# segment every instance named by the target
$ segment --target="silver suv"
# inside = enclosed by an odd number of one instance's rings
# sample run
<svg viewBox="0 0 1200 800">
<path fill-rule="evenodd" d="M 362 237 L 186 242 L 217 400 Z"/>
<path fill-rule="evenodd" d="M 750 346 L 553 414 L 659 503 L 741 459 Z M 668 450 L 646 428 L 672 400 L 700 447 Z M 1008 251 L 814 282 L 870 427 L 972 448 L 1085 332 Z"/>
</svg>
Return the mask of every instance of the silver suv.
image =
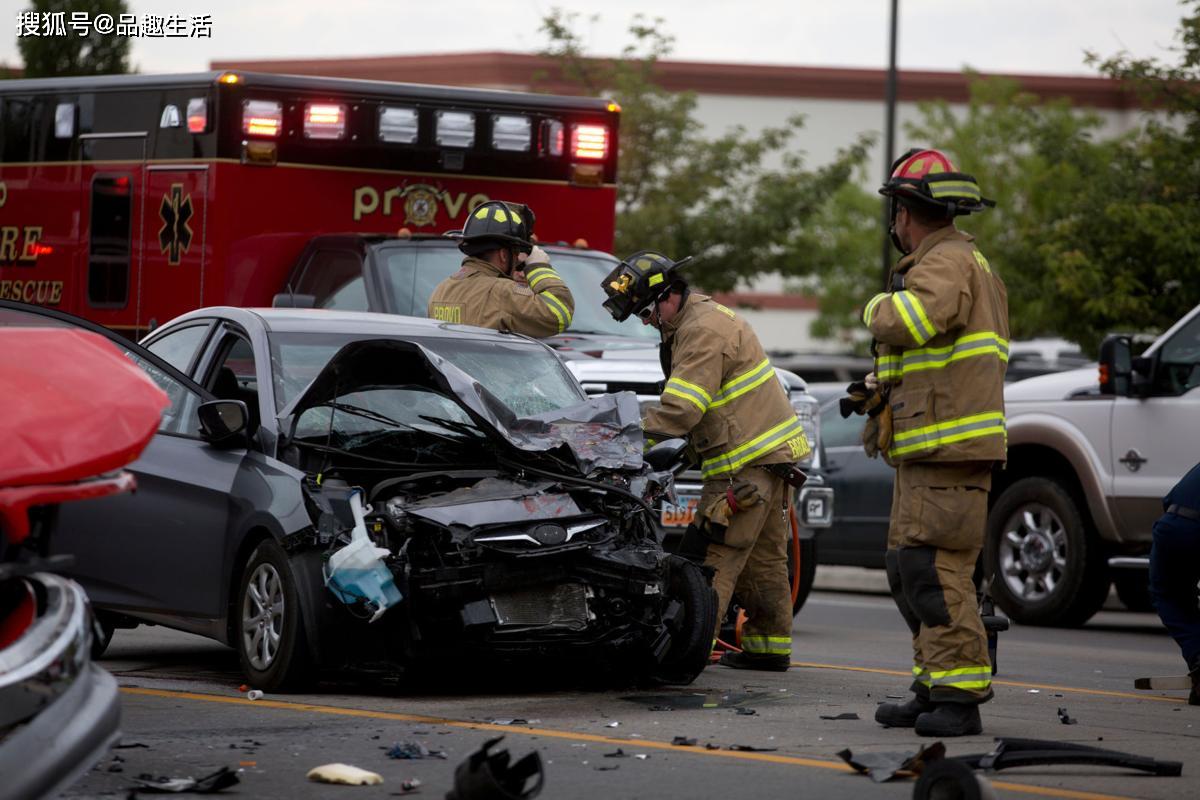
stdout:
<svg viewBox="0 0 1200 800">
<path fill-rule="evenodd" d="M 1200 458 L 1200 309 L 1198 305 L 1155 341 L 1140 358 L 1131 358 L 1131 336 L 1110 335 L 1102 345 L 1100 371 L 1090 368 L 1032 378 L 1007 385 L 1005 393 L 1009 451 L 1008 464 L 994 485 L 984 556 L 995 601 L 1016 621 L 1032 624 L 1070 625 L 1083 623 L 1100 608 L 1113 582 L 1128 607 L 1147 608 L 1145 558 L 1150 548 L 1152 523 L 1162 514 L 1161 498 Z"/>
</svg>

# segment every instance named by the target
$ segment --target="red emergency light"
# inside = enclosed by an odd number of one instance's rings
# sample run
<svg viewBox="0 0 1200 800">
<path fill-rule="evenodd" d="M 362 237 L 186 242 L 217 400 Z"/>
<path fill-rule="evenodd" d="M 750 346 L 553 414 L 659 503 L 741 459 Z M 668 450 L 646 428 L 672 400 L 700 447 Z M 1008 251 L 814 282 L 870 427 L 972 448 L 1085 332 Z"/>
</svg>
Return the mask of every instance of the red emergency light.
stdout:
<svg viewBox="0 0 1200 800">
<path fill-rule="evenodd" d="M 304 133 L 306 138 L 315 139 L 339 140 L 345 137 L 347 112 L 346 106 L 341 104 L 319 103 L 311 103 L 306 106 L 304 122 Z"/>
<path fill-rule="evenodd" d="M 572 129 L 572 152 L 575 158 L 590 160 L 602 160 L 607 157 L 608 147 L 608 131 L 606 127 L 599 125 L 574 125 Z"/>
<path fill-rule="evenodd" d="M 277 137 L 282 129 L 282 104 L 278 102 L 261 100 L 248 100 L 244 102 L 243 112 L 243 130 L 247 135 L 273 137 Z"/>
</svg>

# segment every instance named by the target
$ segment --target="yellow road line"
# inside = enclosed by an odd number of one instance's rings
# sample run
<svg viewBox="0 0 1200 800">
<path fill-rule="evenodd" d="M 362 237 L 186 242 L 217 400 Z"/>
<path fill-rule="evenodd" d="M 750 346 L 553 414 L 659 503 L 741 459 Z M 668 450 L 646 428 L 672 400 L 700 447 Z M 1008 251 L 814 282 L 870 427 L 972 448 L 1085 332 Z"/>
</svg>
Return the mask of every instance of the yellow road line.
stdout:
<svg viewBox="0 0 1200 800">
<path fill-rule="evenodd" d="M 995 680 L 992 685 L 1061 692 L 1094 696 L 1126 698 L 1141 700 L 1149 700 L 1179 704 L 1185 702 L 1182 698 L 1169 696 L 1083 688 L 1026 682 Z M 901 677 L 911 679 L 911 672 L 879 668 L 861 667 L 805 662 L 790 662 L 793 667 L 870 673 Z"/>
<path fill-rule="evenodd" d="M 261 699 L 254 701 L 241 697 L 215 695 L 203 693 L 136 687 L 121 687 L 121 692 L 130 695 L 191 700 L 342 716 L 408 722 L 466 729 L 533 736 L 667 751 L 712 757 L 817 768 L 843 772 L 854 772 L 853 768 L 842 762 L 766 753 L 706 749 L 697 747 L 684 747 L 654 740 L 622 738 L 553 729 L 525 727 L 435 717 L 423 715 Z M 1076 800 L 1132 800 L 1126 797 L 1006 782 L 991 781 L 994 788 L 1025 794 Z"/>
</svg>

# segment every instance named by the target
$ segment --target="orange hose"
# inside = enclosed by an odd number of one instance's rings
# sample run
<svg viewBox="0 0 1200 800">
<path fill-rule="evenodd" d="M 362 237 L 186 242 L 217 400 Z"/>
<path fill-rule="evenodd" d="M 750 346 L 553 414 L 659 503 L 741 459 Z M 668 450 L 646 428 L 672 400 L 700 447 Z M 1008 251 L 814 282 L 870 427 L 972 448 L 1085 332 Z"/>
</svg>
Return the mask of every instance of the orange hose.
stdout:
<svg viewBox="0 0 1200 800">
<path fill-rule="evenodd" d="M 801 570 L 801 550 L 798 521 L 795 511 L 794 505 L 789 502 L 788 507 L 788 513 L 791 529 L 791 544 L 793 556 L 793 573 L 791 581 L 791 601 L 793 608 L 799 594 Z"/>
</svg>

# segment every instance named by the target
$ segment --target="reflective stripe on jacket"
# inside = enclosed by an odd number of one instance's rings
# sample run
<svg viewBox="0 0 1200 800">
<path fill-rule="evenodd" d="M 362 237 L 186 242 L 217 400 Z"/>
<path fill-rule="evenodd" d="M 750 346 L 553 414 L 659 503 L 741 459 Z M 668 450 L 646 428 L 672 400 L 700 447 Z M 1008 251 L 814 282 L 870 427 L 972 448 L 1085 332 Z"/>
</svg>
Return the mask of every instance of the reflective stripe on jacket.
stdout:
<svg viewBox="0 0 1200 800">
<path fill-rule="evenodd" d="M 1003 397 L 1003 381 L 1008 358 L 1009 334 L 1007 295 L 1003 282 L 974 243 L 973 237 L 948 226 L 927 236 L 916 251 L 901 260 L 894 273 L 902 277 L 902 288 L 876 295 L 864 307 L 863 320 L 879 344 L 874 370 L 881 381 L 891 386 L 890 401 L 893 419 L 893 438 L 887 454 L 892 461 L 919 459 L 935 461 L 1006 460 L 1006 439 Z"/>
<path fill-rule="evenodd" d="M 691 292 L 673 322 L 663 325 L 663 348 L 669 348 L 671 367 L 659 404 L 647 409 L 643 422 L 647 434 L 657 439 L 688 435 L 702 459 L 701 469 L 704 479 L 723 479 L 754 463 L 787 463 L 804 458 L 812 451 L 802 427 L 757 338 L 750 326 L 733 312 L 705 296 Z"/>
<path fill-rule="evenodd" d="M 549 264 L 528 265 L 526 269 L 527 284 L 518 283 L 491 263 L 468 256 L 459 271 L 442 281 L 430 296 L 427 312 L 429 317 L 446 322 L 510 331 L 536 337 L 552 336 L 563 331 L 571 325 L 574 303 L 570 290 Z"/>
</svg>

